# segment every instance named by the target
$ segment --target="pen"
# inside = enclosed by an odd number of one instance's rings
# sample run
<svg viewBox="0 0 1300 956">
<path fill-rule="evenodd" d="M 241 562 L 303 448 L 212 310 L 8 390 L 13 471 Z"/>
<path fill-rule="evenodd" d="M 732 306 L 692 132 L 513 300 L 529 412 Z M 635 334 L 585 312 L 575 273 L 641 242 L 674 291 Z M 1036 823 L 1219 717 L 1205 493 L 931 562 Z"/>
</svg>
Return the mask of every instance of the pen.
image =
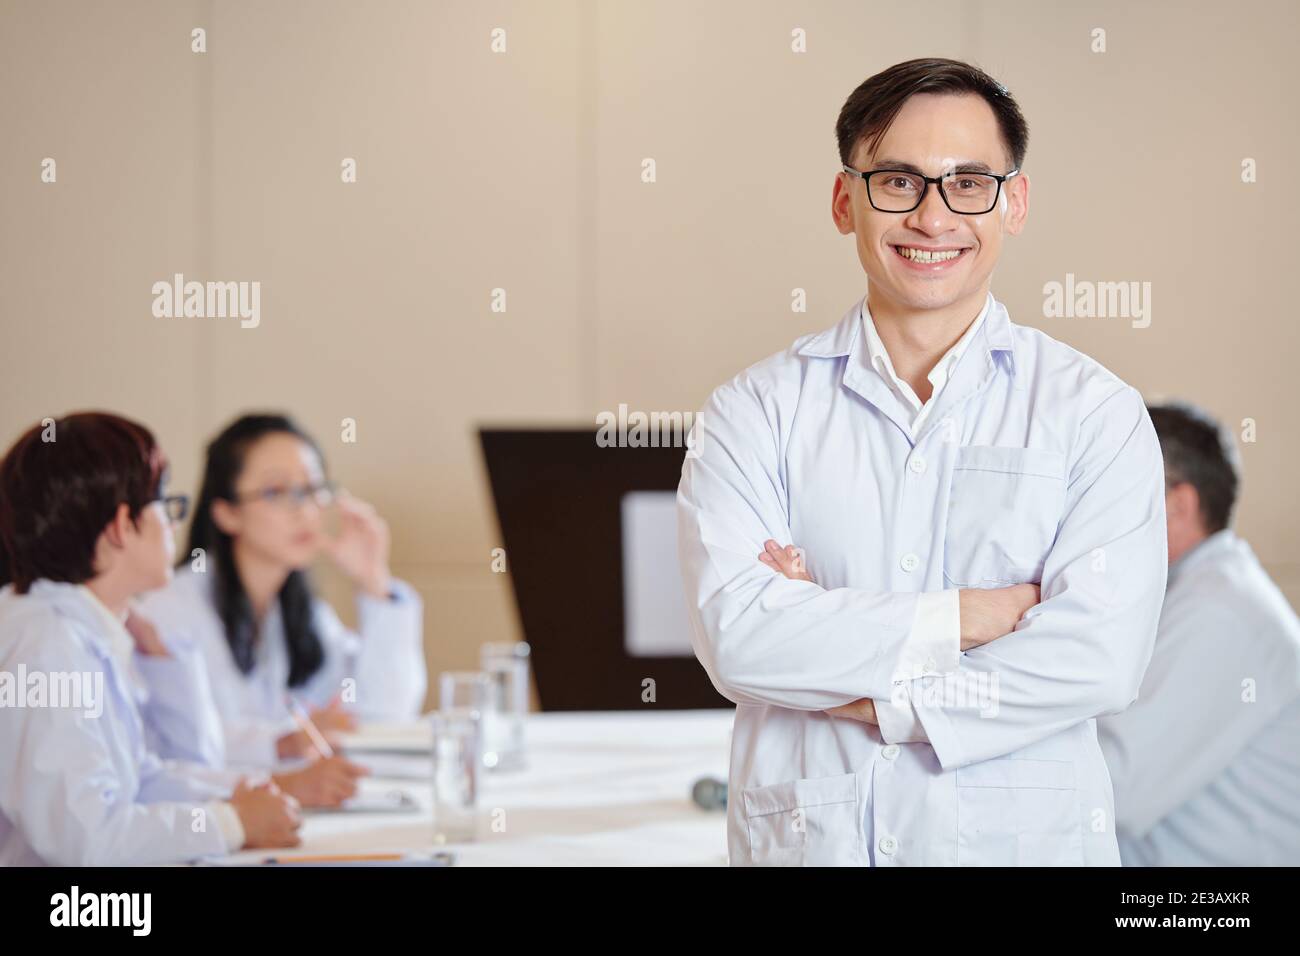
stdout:
<svg viewBox="0 0 1300 956">
<path fill-rule="evenodd" d="M 286 695 L 286 702 L 295 721 L 312 742 L 322 757 L 331 759 L 334 755 L 334 751 L 328 742 L 311 720 L 309 714 L 295 698 L 290 695 Z"/>
</svg>

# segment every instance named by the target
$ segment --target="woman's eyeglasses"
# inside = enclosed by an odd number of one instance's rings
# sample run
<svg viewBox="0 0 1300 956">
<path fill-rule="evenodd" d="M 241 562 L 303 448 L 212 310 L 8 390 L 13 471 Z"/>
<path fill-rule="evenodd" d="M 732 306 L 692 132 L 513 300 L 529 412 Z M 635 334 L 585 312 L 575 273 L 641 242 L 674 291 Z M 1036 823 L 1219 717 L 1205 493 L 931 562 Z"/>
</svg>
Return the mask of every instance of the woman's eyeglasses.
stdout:
<svg viewBox="0 0 1300 956">
<path fill-rule="evenodd" d="M 298 508 L 310 501 L 320 507 L 326 507 L 334 501 L 335 487 L 331 481 L 308 485 L 269 487 L 236 495 L 234 501 L 238 504 L 265 502 L 274 506 L 284 508 Z"/>
</svg>

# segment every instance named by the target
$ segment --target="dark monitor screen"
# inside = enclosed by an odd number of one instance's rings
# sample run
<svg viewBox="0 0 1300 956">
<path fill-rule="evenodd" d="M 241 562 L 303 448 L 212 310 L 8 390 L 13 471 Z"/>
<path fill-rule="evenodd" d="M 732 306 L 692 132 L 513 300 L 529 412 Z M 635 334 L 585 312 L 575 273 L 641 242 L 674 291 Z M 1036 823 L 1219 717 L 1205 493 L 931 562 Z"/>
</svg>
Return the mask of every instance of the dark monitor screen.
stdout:
<svg viewBox="0 0 1300 956">
<path fill-rule="evenodd" d="M 612 710 L 732 707 L 715 689 L 691 650 L 676 554 L 675 514 L 672 504 L 685 455 L 684 447 L 600 447 L 594 430 L 482 429 L 480 437 L 524 636 L 529 643 L 542 710 Z M 648 681 L 653 681 L 654 703 L 643 701 Z"/>
</svg>

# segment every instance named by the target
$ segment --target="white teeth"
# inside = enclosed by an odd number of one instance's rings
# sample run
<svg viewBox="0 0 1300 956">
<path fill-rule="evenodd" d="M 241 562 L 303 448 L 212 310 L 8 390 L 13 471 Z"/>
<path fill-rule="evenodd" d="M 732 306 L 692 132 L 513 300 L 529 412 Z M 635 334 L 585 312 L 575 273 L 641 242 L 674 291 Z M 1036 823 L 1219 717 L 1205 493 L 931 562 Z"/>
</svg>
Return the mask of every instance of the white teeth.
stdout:
<svg viewBox="0 0 1300 956">
<path fill-rule="evenodd" d="M 904 257 L 916 262 L 940 262 L 950 260 L 959 256 L 963 250 L 953 250 L 933 252 L 916 248 L 897 246 L 897 251 Z"/>
</svg>

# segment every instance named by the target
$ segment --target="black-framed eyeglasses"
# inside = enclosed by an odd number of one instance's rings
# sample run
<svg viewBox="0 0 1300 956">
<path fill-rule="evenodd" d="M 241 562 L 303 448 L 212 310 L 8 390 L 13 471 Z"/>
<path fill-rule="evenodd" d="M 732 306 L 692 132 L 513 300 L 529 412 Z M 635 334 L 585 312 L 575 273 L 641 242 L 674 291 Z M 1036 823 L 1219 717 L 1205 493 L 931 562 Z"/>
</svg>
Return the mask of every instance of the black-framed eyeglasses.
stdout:
<svg viewBox="0 0 1300 956">
<path fill-rule="evenodd" d="M 156 500 L 162 503 L 166 515 L 170 521 L 179 523 L 184 520 L 188 513 L 190 500 L 188 495 L 182 494 L 159 496 Z"/>
<path fill-rule="evenodd" d="M 990 212 L 997 204 L 1002 184 L 1020 173 L 1019 167 L 1003 175 L 972 172 L 951 172 L 939 177 L 928 177 L 914 171 L 899 169 L 878 169 L 865 172 L 844 165 L 842 170 L 865 181 L 869 204 L 878 211 L 893 213 L 909 212 L 919 207 L 930 185 L 936 184 L 945 204 L 952 212 L 964 215 L 978 215 Z"/>
<path fill-rule="evenodd" d="M 236 495 L 234 499 L 234 503 L 241 504 L 261 501 L 280 507 L 299 507 L 310 501 L 321 507 L 325 507 L 333 502 L 335 495 L 335 486 L 333 482 L 327 481 L 309 485 L 270 487 Z"/>
</svg>

